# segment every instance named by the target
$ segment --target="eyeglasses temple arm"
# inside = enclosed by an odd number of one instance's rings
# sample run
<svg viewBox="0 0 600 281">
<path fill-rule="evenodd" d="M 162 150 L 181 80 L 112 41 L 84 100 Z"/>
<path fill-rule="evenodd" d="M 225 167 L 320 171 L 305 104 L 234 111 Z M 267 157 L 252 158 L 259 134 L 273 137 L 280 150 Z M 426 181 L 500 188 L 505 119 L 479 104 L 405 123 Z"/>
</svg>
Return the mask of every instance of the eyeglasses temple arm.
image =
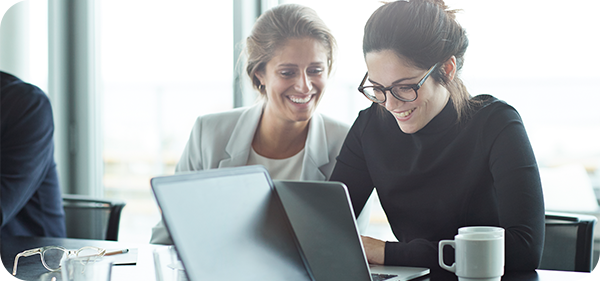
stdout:
<svg viewBox="0 0 600 281">
<path fill-rule="evenodd" d="M 420 88 L 422 85 L 431 74 L 435 69 L 438 65 L 438 63 L 436 63 L 430 68 L 426 74 L 417 85 L 417 88 Z"/>
<path fill-rule="evenodd" d="M 358 90 L 359 90 L 361 93 L 364 85 L 364 84 L 366 81 L 368 77 L 368 72 L 367 72 L 364 77 L 359 86 Z"/>
<path fill-rule="evenodd" d="M 17 267 L 18 261 L 20 257 L 27 257 L 33 255 L 42 253 L 41 252 L 41 248 L 36 248 L 38 249 L 27 250 L 16 255 L 13 268 L 13 276 L 15 276 L 17 271 Z"/>
</svg>

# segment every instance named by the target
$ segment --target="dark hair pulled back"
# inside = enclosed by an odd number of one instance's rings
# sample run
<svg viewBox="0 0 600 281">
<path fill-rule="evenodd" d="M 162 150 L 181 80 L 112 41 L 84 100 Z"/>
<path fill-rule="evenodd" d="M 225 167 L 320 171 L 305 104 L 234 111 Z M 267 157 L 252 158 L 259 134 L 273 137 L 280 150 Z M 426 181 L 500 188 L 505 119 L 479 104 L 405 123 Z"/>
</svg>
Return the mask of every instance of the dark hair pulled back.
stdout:
<svg viewBox="0 0 600 281">
<path fill-rule="evenodd" d="M 387 3 L 376 10 L 367 21 L 364 32 L 363 45 L 363 54 L 387 50 L 393 50 L 401 59 L 406 59 L 411 66 L 423 69 L 427 69 L 437 63 L 444 63 L 454 55 L 456 59 L 456 74 L 454 79 L 450 80 L 443 68 L 439 67 L 432 75 L 435 81 L 448 89 L 459 118 L 467 111 L 471 97 L 458 75 L 463 66 L 465 53 L 468 46 L 468 39 L 465 31 L 458 23 L 455 18 L 456 10 L 449 10 L 442 0 L 412 0 Z"/>
</svg>

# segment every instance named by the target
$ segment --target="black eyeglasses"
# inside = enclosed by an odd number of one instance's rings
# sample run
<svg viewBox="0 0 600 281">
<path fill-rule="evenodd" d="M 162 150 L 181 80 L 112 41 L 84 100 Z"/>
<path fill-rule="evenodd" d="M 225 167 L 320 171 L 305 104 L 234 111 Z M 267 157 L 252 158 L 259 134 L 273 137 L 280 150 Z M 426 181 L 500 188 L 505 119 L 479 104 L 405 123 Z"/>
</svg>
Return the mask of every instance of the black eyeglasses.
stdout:
<svg viewBox="0 0 600 281">
<path fill-rule="evenodd" d="M 436 68 L 438 64 L 437 63 L 431 67 L 420 81 L 416 84 L 401 84 L 393 85 L 389 87 L 369 86 L 364 86 L 368 78 L 368 71 L 366 74 L 358 88 L 359 91 L 372 102 L 381 103 L 385 103 L 387 97 L 386 92 L 390 91 L 393 96 L 397 99 L 404 102 L 411 102 L 417 99 L 418 95 L 418 91 L 423 84 L 426 80 Z"/>
</svg>

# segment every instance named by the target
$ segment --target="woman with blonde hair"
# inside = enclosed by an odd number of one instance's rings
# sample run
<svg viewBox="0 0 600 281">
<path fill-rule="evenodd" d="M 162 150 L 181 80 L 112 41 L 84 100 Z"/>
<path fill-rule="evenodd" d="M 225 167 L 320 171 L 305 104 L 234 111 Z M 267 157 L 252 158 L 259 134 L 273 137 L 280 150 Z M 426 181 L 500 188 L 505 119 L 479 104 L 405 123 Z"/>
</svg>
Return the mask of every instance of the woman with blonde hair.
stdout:
<svg viewBox="0 0 600 281">
<path fill-rule="evenodd" d="M 198 117 L 182 156 L 176 168 L 177 173 L 181 172 L 259 164 L 265 166 L 273 179 L 325 181 L 329 179 L 342 143 L 348 131 L 348 126 L 315 111 L 324 93 L 333 64 L 336 42 L 329 29 L 312 9 L 296 4 L 277 5 L 258 18 L 246 43 L 247 61 L 246 70 L 254 88 L 260 93 L 261 100 L 253 106 Z M 161 221 L 153 230 L 151 243 L 171 244 L 171 240 Z M 364 211 L 359 219 L 359 229 L 367 229 L 369 211 Z"/>
</svg>

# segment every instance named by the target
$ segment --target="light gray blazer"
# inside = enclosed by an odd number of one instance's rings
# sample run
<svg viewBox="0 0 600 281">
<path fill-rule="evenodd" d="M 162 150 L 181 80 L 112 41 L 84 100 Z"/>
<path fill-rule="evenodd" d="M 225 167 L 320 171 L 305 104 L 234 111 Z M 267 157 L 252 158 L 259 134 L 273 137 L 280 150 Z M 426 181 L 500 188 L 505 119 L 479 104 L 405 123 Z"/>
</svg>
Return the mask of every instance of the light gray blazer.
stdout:
<svg viewBox="0 0 600 281">
<path fill-rule="evenodd" d="M 260 103 L 251 107 L 240 108 L 224 112 L 205 115 L 197 118 L 181 158 L 176 168 L 176 173 L 181 172 L 202 170 L 216 168 L 243 166 L 247 164 L 253 138 L 262 114 L 264 104 Z M 348 132 L 350 126 L 314 112 L 310 120 L 300 180 L 325 181 L 329 179 L 335 165 L 337 156 Z M 153 229 L 151 243 L 164 244 L 173 244 L 161 220 Z M 369 211 L 363 211 L 359 219 L 359 229 L 364 230 L 368 224 Z"/>
<path fill-rule="evenodd" d="M 229 111 L 202 116 L 197 119 L 181 158 L 176 168 L 176 172 L 193 171 L 218 168 L 242 166 L 246 165 L 251 149 L 251 144 L 263 111 L 263 103 L 251 107 L 241 108 Z M 308 134 L 305 146 L 305 154 L 302 164 L 302 169 L 300 180 L 324 181 L 329 179 L 335 165 L 337 156 L 349 129 L 348 125 L 314 112 L 310 121 Z"/>
</svg>

